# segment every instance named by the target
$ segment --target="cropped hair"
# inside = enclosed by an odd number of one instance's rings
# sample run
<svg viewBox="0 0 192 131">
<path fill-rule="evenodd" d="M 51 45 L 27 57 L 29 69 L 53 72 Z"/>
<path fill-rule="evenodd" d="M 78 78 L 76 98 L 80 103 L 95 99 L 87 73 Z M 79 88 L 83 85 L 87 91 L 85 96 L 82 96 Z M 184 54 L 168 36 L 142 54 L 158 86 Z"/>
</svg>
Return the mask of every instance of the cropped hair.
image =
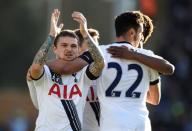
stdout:
<svg viewBox="0 0 192 131">
<path fill-rule="evenodd" d="M 144 27 L 143 36 L 144 38 L 143 43 L 147 43 L 146 42 L 151 36 L 154 29 L 153 22 L 152 24 L 152 19 L 146 15 L 143 15 L 144 21 Z"/>
<path fill-rule="evenodd" d="M 78 40 L 78 45 L 79 43 L 79 39 L 77 35 L 76 35 L 74 31 L 70 30 L 62 30 L 56 37 L 54 41 L 54 46 L 56 46 L 58 41 L 60 37 L 70 37 L 74 38 Z"/>
<path fill-rule="evenodd" d="M 144 20 L 141 12 L 139 11 L 128 11 L 126 12 L 125 12 L 119 15 L 115 18 L 115 24 L 116 36 L 118 37 L 126 33 L 129 29 L 134 28 L 135 30 L 139 30 L 137 29 L 141 26 L 139 25 L 144 23 Z"/>
</svg>

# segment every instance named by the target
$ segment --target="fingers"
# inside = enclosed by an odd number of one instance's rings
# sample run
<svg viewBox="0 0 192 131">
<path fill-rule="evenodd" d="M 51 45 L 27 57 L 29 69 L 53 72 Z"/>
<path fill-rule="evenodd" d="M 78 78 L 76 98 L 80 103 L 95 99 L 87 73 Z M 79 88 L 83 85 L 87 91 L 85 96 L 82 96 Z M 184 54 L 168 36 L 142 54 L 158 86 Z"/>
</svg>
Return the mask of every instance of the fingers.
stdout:
<svg viewBox="0 0 192 131">
<path fill-rule="evenodd" d="M 53 14 L 52 12 L 52 17 L 56 18 L 54 19 L 57 20 L 58 20 L 60 15 L 60 11 L 58 9 L 54 9 Z"/>
<path fill-rule="evenodd" d="M 83 24 L 83 21 L 81 19 L 77 18 L 73 18 L 73 20 L 77 21 L 78 23 Z"/>
<path fill-rule="evenodd" d="M 123 47 L 111 46 L 108 48 L 107 47 L 107 52 L 110 53 L 113 58 L 120 58 L 122 55 L 121 48 Z"/>
<path fill-rule="evenodd" d="M 109 54 L 110 52 L 111 56 L 111 57 L 116 58 L 125 58 L 125 54 L 128 54 L 126 52 L 130 51 L 129 50 L 127 46 L 121 45 L 123 46 L 110 46 L 107 50 Z"/>
<path fill-rule="evenodd" d="M 112 58 L 122 58 L 122 56 L 120 52 L 108 52 L 110 53 Z"/>
<path fill-rule="evenodd" d="M 87 23 L 87 20 L 86 19 L 82 13 L 78 12 L 76 12 L 76 11 L 72 13 L 72 16 L 73 20 L 77 21 L 80 25 L 80 31 L 84 38 L 85 37 L 88 35 Z"/>
<path fill-rule="evenodd" d="M 49 35 L 50 33 L 50 35 L 55 37 L 59 32 L 60 34 L 60 32 L 63 27 L 63 23 L 62 23 L 58 26 L 57 26 L 60 15 L 60 11 L 58 9 L 54 9 L 54 12 L 53 10 L 51 18 L 50 31 Z"/>
<path fill-rule="evenodd" d="M 72 18 L 76 21 L 82 24 L 85 23 L 87 23 L 87 21 L 83 14 L 79 12 L 76 12 L 76 11 L 72 13 Z"/>
<path fill-rule="evenodd" d="M 122 48 L 123 48 L 125 47 L 114 46 L 110 46 L 107 50 L 107 51 L 114 52 L 118 52 L 122 50 Z"/>
<path fill-rule="evenodd" d="M 55 36 L 61 31 L 64 25 L 63 23 L 58 26 L 57 26 L 60 14 L 60 11 L 58 9 L 54 9 L 54 10 L 51 17 L 50 33 L 50 35 Z M 77 21 L 80 25 L 80 27 L 81 33 L 85 35 L 87 32 L 87 21 L 83 14 L 79 12 L 76 12 L 76 11 L 72 13 L 72 16 L 73 20 Z"/>
<path fill-rule="evenodd" d="M 123 45 L 120 47 L 128 49 L 128 47 L 124 45 Z"/>
<path fill-rule="evenodd" d="M 84 16 L 81 12 L 77 12 L 75 10 L 72 14 L 72 17 L 75 18 L 81 18 L 82 20 L 86 20 L 86 18 Z"/>
<path fill-rule="evenodd" d="M 58 9 L 54 9 L 54 11 L 52 12 L 51 21 L 54 23 L 52 24 L 57 24 L 58 20 L 59 20 L 60 12 Z"/>
<path fill-rule="evenodd" d="M 65 24 L 61 23 L 58 28 L 60 29 L 58 30 L 62 30 L 62 29 L 64 25 Z"/>
</svg>

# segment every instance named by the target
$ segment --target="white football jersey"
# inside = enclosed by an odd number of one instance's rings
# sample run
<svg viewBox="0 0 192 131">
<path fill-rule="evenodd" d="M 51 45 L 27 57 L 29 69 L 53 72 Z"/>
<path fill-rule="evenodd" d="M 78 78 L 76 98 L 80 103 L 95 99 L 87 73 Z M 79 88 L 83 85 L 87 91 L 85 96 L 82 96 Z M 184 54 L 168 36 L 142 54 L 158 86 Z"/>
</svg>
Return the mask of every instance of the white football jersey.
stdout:
<svg viewBox="0 0 192 131">
<path fill-rule="evenodd" d="M 110 54 L 105 50 L 110 46 L 120 46 L 124 45 L 132 49 L 137 52 L 152 56 L 153 52 L 143 49 L 134 48 L 134 47 L 127 43 L 114 43 L 111 45 L 106 45 L 100 46 L 105 58 L 105 66 L 103 70 L 102 74 L 97 81 L 97 92 L 101 108 L 100 127 L 100 131 L 133 131 L 141 129 L 141 131 L 151 131 L 150 122 L 148 116 L 148 111 L 146 107 L 146 99 L 148 90 L 151 82 L 158 81 L 159 76 L 157 72 L 150 68 L 138 62 L 133 60 L 129 60 L 112 58 Z"/>
<path fill-rule="evenodd" d="M 34 82 L 32 81 L 28 81 L 27 79 L 27 83 L 29 90 L 30 96 L 33 104 L 36 109 L 38 109 L 38 105 L 37 96 L 36 89 L 34 85 Z"/>
<path fill-rule="evenodd" d="M 79 131 L 82 129 L 83 113 L 84 108 L 88 91 L 89 87 L 90 87 L 92 82 L 88 77 L 86 73 L 86 71 L 87 67 L 85 67 L 80 71 L 75 74 L 71 75 L 63 75 L 61 76 L 53 72 L 45 65 L 44 68 L 44 73 L 42 77 L 38 80 L 33 81 L 36 89 L 38 104 L 39 112 L 38 117 L 36 122 L 36 126 L 35 130 L 38 131 Z"/>
<path fill-rule="evenodd" d="M 100 119 L 100 106 L 97 95 L 97 89 L 96 91 L 97 86 L 96 85 L 96 81 L 93 81 L 93 83 L 89 90 L 85 106 L 83 117 L 83 131 L 99 131 Z"/>
</svg>

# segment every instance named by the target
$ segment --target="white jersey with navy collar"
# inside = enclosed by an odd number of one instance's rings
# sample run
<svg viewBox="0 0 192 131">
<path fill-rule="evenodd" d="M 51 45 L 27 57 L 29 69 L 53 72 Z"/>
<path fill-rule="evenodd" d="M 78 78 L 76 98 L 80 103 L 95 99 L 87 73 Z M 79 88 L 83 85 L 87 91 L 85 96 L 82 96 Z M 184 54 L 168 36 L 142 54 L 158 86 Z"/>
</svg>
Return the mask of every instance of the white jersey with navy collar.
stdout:
<svg viewBox="0 0 192 131">
<path fill-rule="evenodd" d="M 27 79 L 27 83 L 29 90 L 30 96 L 33 104 L 36 109 L 38 110 L 38 105 L 37 94 L 35 86 L 33 81 L 28 81 Z"/>
<path fill-rule="evenodd" d="M 105 50 L 110 46 L 121 46 L 123 45 L 145 55 L 153 56 L 153 52 L 148 50 L 135 48 L 129 44 L 125 43 L 114 43 L 111 45 L 104 45 L 100 47 L 104 55 L 105 61 L 106 62 L 102 74 L 97 81 L 97 92 L 99 99 L 101 108 L 100 129 L 102 131 L 134 131 L 138 129 L 144 129 L 141 131 L 150 131 L 150 123 L 148 116 L 148 111 L 146 107 L 146 101 L 147 93 L 149 88 L 150 82 L 158 81 L 159 76 L 157 72 L 150 68 L 145 65 L 133 60 L 129 60 L 112 58 L 110 54 Z M 149 126 L 144 126 L 148 124 Z"/>
<path fill-rule="evenodd" d="M 45 65 L 44 68 L 44 73 L 42 77 L 38 80 L 33 81 L 36 89 L 38 105 L 39 112 L 38 117 L 36 122 L 36 126 L 35 130 L 38 131 L 79 131 L 82 129 L 83 113 L 84 108 L 88 91 L 89 88 L 92 82 L 88 77 L 86 73 L 87 66 L 80 71 L 73 75 L 63 75 L 61 76 L 53 72 Z"/>
</svg>

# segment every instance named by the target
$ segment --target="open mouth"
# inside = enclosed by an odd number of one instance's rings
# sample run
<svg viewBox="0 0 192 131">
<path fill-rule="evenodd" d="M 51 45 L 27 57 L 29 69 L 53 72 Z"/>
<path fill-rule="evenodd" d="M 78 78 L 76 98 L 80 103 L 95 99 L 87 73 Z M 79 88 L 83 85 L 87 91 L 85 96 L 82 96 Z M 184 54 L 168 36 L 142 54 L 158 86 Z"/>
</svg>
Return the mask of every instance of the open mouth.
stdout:
<svg viewBox="0 0 192 131">
<path fill-rule="evenodd" d="M 65 56 L 69 57 L 73 56 L 73 54 L 65 54 Z"/>
</svg>

